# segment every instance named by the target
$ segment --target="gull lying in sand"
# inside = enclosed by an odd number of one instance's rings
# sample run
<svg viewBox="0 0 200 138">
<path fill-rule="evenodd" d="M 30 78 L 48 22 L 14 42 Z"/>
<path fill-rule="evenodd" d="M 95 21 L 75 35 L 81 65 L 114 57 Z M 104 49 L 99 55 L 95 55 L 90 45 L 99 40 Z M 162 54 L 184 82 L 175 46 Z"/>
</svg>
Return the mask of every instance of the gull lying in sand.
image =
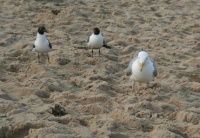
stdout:
<svg viewBox="0 0 200 138">
<path fill-rule="evenodd" d="M 49 63 L 49 59 L 48 52 L 52 51 L 52 45 L 46 37 L 44 33 L 47 32 L 48 32 L 46 28 L 42 26 L 43 27 L 39 27 L 38 30 L 37 36 L 33 46 L 33 50 L 31 50 L 38 53 L 38 62 L 39 62 L 40 55 L 39 54 L 42 53 L 46 53 L 47 55 L 48 61 Z"/>
<path fill-rule="evenodd" d="M 93 31 L 94 32 L 90 34 L 88 38 L 87 43 L 88 48 L 92 49 L 92 58 L 93 56 L 93 49 L 99 49 L 99 56 L 100 54 L 100 48 L 103 47 L 111 49 L 111 47 L 106 45 L 105 41 L 99 29 L 100 28 L 94 28 Z"/>
<path fill-rule="evenodd" d="M 153 78 L 157 76 L 157 72 L 156 67 L 154 60 L 149 57 L 147 52 L 143 51 L 141 51 L 140 53 L 139 51 L 138 57 L 133 58 L 130 63 L 128 67 L 127 72 L 129 75 L 131 72 L 131 76 L 130 78 L 132 81 L 132 91 L 135 83 L 134 82 L 146 83 L 147 85 L 147 89 L 149 86 L 149 81 L 152 81 Z"/>
</svg>

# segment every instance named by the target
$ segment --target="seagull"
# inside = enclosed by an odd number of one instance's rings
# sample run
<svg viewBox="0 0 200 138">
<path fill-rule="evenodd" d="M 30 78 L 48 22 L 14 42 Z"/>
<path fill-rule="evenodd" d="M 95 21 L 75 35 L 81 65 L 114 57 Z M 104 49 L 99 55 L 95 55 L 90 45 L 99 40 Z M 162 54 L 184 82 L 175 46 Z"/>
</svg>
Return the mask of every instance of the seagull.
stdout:
<svg viewBox="0 0 200 138">
<path fill-rule="evenodd" d="M 135 84 L 134 82 L 145 83 L 147 84 L 147 88 L 149 88 L 149 82 L 153 80 L 153 78 L 157 76 L 157 72 L 156 65 L 153 59 L 149 57 L 147 52 L 143 51 L 142 51 L 140 52 L 139 52 L 138 56 L 132 59 L 126 71 L 128 73 L 126 74 L 131 74 L 130 78 L 132 81 L 132 91 Z"/>
<path fill-rule="evenodd" d="M 100 54 L 100 48 L 103 47 L 110 49 L 111 49 L 111 47 L 107 45 L 106 44 L 106 43 L 103 36 L 102 35 L 99 28 L 98 29 L 97 27 L 93 29 L 93 33 L 91 33 L 88 37 L 87 44 L 88 48 L 92 49 L 92 58 L 93 56 L 93 49 L 99 49 L 99 56 Z"/>
<path fill-rule="evenodd" d="M 39 61 L 40 56 L 39 54 L 42 53 L 46 53 L 47 55 L 48 61 L 49 63 L 49 57 L 48 52 L 52 51 L 52 45 L 48 39 L 46 37 L 44 33 L 46 33 L 44 32 L 48 33 L 47 29 L 43 26 L 42 26 L 38 28 L 38 31 L 36 39 L 33 45 L 33 50 L 31 51 L 36 52 L 38 53 L 38 63 Z"/>
</svg>

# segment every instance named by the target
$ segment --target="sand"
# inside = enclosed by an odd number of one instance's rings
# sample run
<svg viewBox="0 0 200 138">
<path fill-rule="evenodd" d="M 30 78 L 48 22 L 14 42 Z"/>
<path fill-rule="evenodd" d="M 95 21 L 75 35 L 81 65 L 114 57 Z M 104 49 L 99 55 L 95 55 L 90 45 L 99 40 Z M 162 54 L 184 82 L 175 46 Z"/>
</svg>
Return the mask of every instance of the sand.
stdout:
<svg viewBox="0 0 200 138">
<path fill-rule="evenodd" d="M 48 0 L 1 0 L 0 9 L 0 131 L 0 138 L 122 138 L 199 138 L 200 134 L 200 43 L 200 4 L 199 0 L 112 0 L 108 1 L 104 0 L 65 0 Z M 130 77 L 124 72 L 132 58 L 138 54 L 140 50 L 145 50 L 155 61 L 157 65 L 158 75 L 150 84 L 155 87 L 149 89 L 145 89 L 145 84 L 140 84 L 136 85 L 136 89 L 132 92 Z M 37 54 L 32 52 L 32 46 L 36 37 L 37 28 L 43 24 L 50 32 L 45 36 L 52 42 L 54 51 L 49 53 L 50 59 L 50 64 L 45 57 L 42 59 L 42 63 L 38 63 L 37 58 Z M 91 50 L 77 49 L 76 47 L 86 46 L 86 41 L 88 36 L 94 27 L 99 27 L 112 49 L 108 49 L 102 48 L 100 58 L 98 55 L 98 50 L 94 50 L 94 58 L 91 57 Z M 51 113 L 53 107 L 57 104 L 65 109 L 65 115 L 61 116 L 55 116 Z"/>
</svg>

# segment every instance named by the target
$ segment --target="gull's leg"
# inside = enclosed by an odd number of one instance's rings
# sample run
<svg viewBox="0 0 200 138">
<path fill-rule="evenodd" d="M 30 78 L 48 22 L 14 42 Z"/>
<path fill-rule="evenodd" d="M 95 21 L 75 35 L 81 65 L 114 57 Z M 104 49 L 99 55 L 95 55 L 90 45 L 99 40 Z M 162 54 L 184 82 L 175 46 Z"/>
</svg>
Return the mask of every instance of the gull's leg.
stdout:
<svg viewBox="0 0 200 138">
<path fill-rule="evenodd" d="M 92 49 L 92 59 L 93 57 L 93 47 Z"/>
<path fill-rule="evenodd" d="M 40 57 L 39 52 L 38 54 L 38 63 L 40 63 L 39 59 Z"/>
<path fill-rule="evenodd" d="M 100 56 L 100 48 L 99 50 L 99 58 Z"/>
<path fill-rule="evenodd" d="M 146 85 L 146 89 L 150 88 L 149 87 L 149 82 L 147 82 Z"/>
<path fill-rule="evenodd" d="M 133 80 L 132 83 L 132 92 L 133 94 L 135 84 Z"/>
<path fill-rule="evenodd" d="M 50 64 L 48 52 L 47 54 L 48 61 Z"/>
</svg>

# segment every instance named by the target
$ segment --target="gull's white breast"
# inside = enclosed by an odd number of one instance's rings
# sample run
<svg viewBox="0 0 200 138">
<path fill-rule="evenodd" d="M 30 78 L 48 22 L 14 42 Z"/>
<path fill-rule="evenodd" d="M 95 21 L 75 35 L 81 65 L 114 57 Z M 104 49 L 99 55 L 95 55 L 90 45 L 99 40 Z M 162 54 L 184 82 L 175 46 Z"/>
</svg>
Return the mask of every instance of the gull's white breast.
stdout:
<svg viewBox="0 0 200 138">
<path fill-rule="evenodd" d="M 89 39 L 89 41 L 87 45 L 92 48 L 94 49 L 97 48 L 98 49 L 103 46 L 103 36 L 101 34 L 101 33 L 97 35 L 92 34 Z"/>
<path fill-rule="evenodd" d="M 33 50 L 34 51 L 41 53 L 49 52 L 51 49 L 49 46 L 49 42 L 46 37 L 47 36 L 43 35 L 37 34 L 37 37 L 34 43 L 35 47 Z"/>
<path fill-rule="evenodd" d="M 153 73 L 154 69 L 153 65 L 149 59 L 148 59 L 144 65 L 143 69 L 144 70 L 140 71 L 140 66 L 138 60 L 138 59 L 132 64 L 131 71 L 132 69 L 132 74 L 130 78 L 134 81 L 141 82 L 143 83 L 151 81 L 153 78 Z"/>
</svg>

